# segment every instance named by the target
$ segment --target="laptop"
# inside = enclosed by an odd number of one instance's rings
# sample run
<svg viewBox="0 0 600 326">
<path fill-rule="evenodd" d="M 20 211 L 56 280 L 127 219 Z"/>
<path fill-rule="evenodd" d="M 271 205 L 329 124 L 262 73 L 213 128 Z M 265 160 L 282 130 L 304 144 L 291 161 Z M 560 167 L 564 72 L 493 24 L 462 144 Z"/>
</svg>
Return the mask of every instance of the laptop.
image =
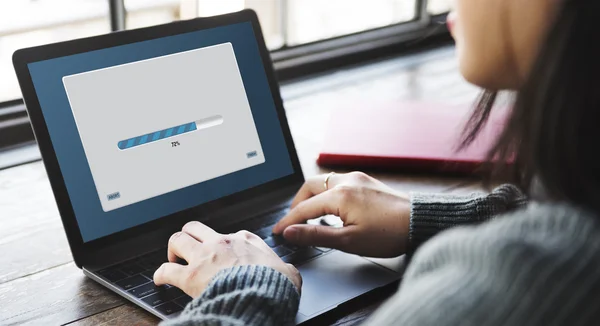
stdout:
<svg viewBox="0 0 600 326">
<path fill-rule="evenodd" d="M 296 265 L 303 277 L 302 297 L 296 323 L 306 322 L 358 296 L 397 281 L 401 273 L 373 260 L 325 248 L 297 247 L 271 234 L 271 227 L 287 213 L 291 199 L 303 183 L 304 179 L 287 122 L 277 82 L 256 14 L 249 9 L 235 13 L 179 22 L 19 50 L 13 56 L 14 66 L 75 262 L 87 276 L 161 319 L 176 317 L 191 299 L 177 287 L 153 285 L 152 274 L 166 259 L 166 243 L 187 221 L 199 220 L 222 234 L 245 229 L 259 235 L 285 261 Z"/>
</svg>

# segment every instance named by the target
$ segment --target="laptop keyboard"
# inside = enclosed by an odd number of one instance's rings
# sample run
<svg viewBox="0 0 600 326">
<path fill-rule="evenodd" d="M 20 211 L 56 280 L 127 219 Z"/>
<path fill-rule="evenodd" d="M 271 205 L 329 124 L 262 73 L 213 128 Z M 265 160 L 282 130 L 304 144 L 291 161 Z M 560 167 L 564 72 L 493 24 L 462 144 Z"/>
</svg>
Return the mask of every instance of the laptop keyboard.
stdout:
<svg viewBox="0 0 600 326">
<path fill-rule="evenodd" d="M 180 311 L 193 299 L 179 289 L 170 285 L 156 286 L 153 281 L 153 274 L 166 260 L 166 249 L 162 249 L 123 263 L 109 267 L 98 272 L 103 278 L 141 300 L 147 305 L 167 316 Z M 284 262 L 296 265 L 301 264 L 330 250 L 326 248 L 300 247 L 288 243 L 280 236 L 273 235 L 271 231 L 274 224 L 287 213 L 287 209 L 274 211 L 243 224 L 240 229 L 247 229 L 262 238 L 265 242 Z"/>
<path fill-rule="evenodd" d="M 132 296 L 142 300 L 146 304 L 152 307 L 164 315 L 169 315 L 181 311 L 192 298 L 179 289 L 170 285 L 156 286 L 152 280 L 154 272 L 162 263 L 166 262 L 166 250 L 163 249 L 143 256 L 136 259 L 107 268 L 98 272 L 103 277 L 110 282 L 122 289 L 128 292 Z"/>
</svg>

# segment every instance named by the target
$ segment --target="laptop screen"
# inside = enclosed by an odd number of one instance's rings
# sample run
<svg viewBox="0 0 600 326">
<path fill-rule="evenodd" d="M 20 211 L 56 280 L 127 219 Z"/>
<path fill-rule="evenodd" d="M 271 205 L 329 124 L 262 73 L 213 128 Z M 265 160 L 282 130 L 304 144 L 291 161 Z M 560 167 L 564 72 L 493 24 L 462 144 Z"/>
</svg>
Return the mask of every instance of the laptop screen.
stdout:
<svg viewBox="0 0 600 326">
<path fill-rule="evenodd" d="M 83 239 L 87 242 L 290 175 L 294 172 L 251 23 L 247 22 L 160 38 L 31 63 L 28 67 Z"/>
</svg>

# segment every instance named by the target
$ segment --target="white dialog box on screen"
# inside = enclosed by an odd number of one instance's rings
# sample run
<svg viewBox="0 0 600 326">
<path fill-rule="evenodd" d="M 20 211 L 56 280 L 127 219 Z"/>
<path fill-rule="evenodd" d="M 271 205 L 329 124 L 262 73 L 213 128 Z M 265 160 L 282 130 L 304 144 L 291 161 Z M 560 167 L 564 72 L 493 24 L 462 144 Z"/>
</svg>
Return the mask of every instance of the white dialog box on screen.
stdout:
<svg viewBox="0 0 600 326">
<path fill-rule="evenodd" d="M 64 77 L 63 81 L 102 207 L 105 212 L 109 211 L 257 165 L 266 162 L 231 42 Z"/>
</svg>

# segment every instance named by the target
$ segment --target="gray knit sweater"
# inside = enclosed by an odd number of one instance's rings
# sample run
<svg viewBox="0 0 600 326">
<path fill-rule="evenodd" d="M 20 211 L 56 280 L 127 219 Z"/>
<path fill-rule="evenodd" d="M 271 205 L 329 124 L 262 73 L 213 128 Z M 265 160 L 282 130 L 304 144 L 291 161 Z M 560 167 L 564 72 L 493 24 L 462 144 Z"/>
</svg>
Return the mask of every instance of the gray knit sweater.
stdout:
<svg viewBox="0 0 600 326">
<path fill-rule="evenodd" d="M 485 195 L 460 196 L 413 194 L 409 241 L 409 248 L 416 251 L 398 290 L 368 321 L 369 325 L 600 325 L 600 228 L 594 215 L 566 204 L 551 204 L 527 203 L 517 188 L 506 184 Z M 290 281 L 283 275 L 269 268 L 258 266 L 242 266 L 221 271 L 201 296 L 190 303 L 179 317 L 163 325 L 288 325 L 293 323 L 299 305 L 299 295 Z"/>
</svg>

